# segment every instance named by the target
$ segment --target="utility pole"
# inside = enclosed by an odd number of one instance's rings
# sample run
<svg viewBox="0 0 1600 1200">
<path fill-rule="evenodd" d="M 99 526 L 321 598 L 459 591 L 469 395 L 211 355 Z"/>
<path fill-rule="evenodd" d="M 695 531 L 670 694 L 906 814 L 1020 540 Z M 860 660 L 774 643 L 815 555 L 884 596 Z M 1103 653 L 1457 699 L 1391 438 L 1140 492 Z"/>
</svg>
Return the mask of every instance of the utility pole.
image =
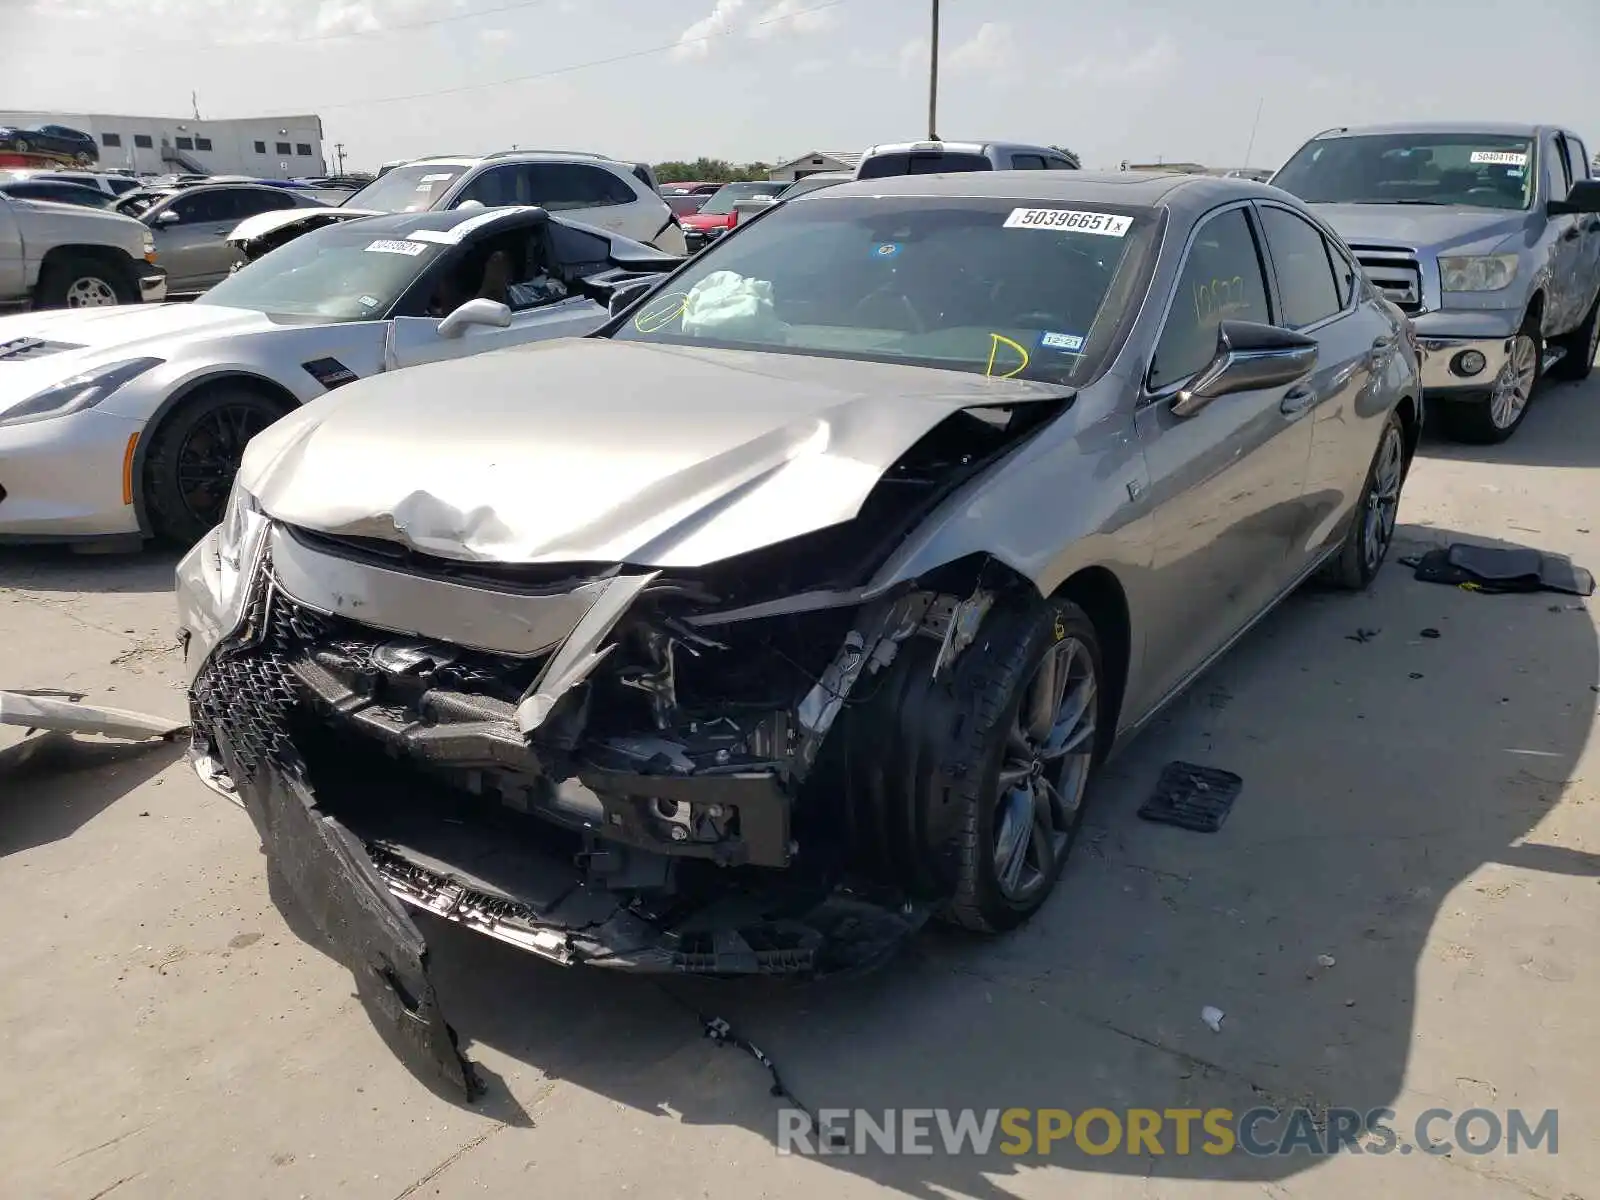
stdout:
<svg viewBox="0 0 1600 1200">
<path fill-rule="evenodd" d="M 928 139 L 938 141 L 937 128 L 937 102 L 939 47 L 939 30 L 940 0 L 931 0 L 931 24 L 929 78 Z"/>
<path fill-rule="evenodd" d="M 342 177 L 344 174 L 345 150 L 344 143 L 336 143 L 335 150 L 337 166 L 337 175 Z"/>
</svg>

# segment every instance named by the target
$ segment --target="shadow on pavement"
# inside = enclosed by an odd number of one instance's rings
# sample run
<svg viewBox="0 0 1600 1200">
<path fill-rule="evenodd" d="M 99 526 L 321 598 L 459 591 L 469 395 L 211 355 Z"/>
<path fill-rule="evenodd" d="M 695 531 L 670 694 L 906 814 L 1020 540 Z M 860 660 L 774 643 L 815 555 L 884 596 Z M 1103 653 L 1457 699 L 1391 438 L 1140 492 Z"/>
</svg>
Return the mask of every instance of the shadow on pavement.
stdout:
<svg viewBox="0 0 1600 1200">
<path fill-rule="evenodd" d="M 1415 581 L 1394 559 L 1456 535 L 1404 526 L 1389 565 L 1364 595 L 1305 592 L 1291 599 L 1167 711 L 1101 778 L 1088 826 L 1056 895 L 1038 919 L 1008 938 L 981 940 L 934 928 L 875 976 L 806 985 L 673 979 L 663 985 L 593 969 L 559 969 L 432 919 L 420 923 L 432 947 L 432 978 L 472 1057 L 497 1052 L 642 1113 L 672 1112 L 686 1125 L 745 1128 L 775 1142 L 780 1121 L 767 1074 L 753 1059 L 709 1073 L 695 1012 L 720 1015 L 774 1059 L 791 1090 L 812 1109 L 883 1108 L 1230 1109 L 1237 1115 L 1257 1106 L 1391 1107 L 1401 1091 L 1414 1031 L 1415 981 L 1428 934 L 1452 891 L 1488 862 L 1594 876 L 1597 856 L 1521 841 L 1561 797 L 1592 728 L 1600 664 L 1590 615 L 1536 595 L 1483 595 Z M 1161 1153 L 1088 1155 L 1066 1139 L 1049 1156 L 848 1154 L 823 1163 L 912 1195 L 1009 1196 L 1012 1177 L 1054 1167 L 1133 1177 L 1270 1181 L 1299 1174 L 1316 1158 L 1179 1155 L 1168 1124 Z M 1209 836 L 1143 823 L 1134 816 L 1163 764 L 1179 758 L 1241 774 L 1245 789 L 1221 832 Z M 1203 1006 L 1226 1013 L 1220 1033 L 1201 1022 Z"/>
<path fill-rule="evenodd" d="M 0 857 L 65 838 L 117 800 L 138 788 L 183 754 L 183 742 L 154 741 L 135 743 L 78 739 L 66 734 L 44 733 L 16 740 L 0 749 Z"/>
<path fill-rule="evenodd" d="M 1465 462 L 1479 461 L 1541 467 L 1592 467 L 1600 465 L 1600 420 L 1594 419 L 1594 409 L 1600 405 L 1600 372 L 1581 382 L 1541 381 L 1521 426 L 1507 442 L 1497 445 L 1473 445 L 1448 441 L 1437 433 L 1437 423 L 1430 421 L 1420 450 L 1426 457 Z"/>
<path fill-rule="evenodd" d="M 169 593 L 173 590 L 173 573 L 180 554 L 163 549 L 101 554 L 81 554 L 60 546 L 0 546 L 0 588 L 52 593 L 131 593 L 140 594 Z"/>
</svg>

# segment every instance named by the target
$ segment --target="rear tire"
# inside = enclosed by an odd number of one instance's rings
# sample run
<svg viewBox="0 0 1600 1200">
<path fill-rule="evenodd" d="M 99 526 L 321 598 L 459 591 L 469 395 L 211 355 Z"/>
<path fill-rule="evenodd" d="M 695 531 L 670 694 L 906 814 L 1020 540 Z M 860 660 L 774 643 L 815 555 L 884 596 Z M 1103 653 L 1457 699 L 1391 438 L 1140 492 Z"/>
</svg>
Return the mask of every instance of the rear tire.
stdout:
<svg viewBox="0 0 1600 1200">
<path fill-rule="evenodd" d="M 155 537 L 183 550 L 193 545 L 220 521 L 248 439 L 285 415 L 286 407 L 261 392 L 238 384 L 223 384 L 188 398 L 164 418 L 149 438 L 143 476 L 143 491 L 148 519 Z"/>
<path fill-rule="evenodd" d="M 70 254 L 51 260 L 42 271 L 34 302 L 36 308 L 73 308 L 107 306 L 138 303 L 142 297 L 139 288 L 126 268 L 105 259 L 82 254 Z"/>
<path fill-rule="evenodd" d="M 1391 411 L 1387 417 L 1359 500 L 1343 545 L 1328 572 L 1329 583 L 1350 590 L 1365 590 L 1376 577 L 1392 544 L 1399 503 L 1406 473 L 1404 426 L 1397 412 Z"/>
<path fill-rule="evenodd" d="M 1518 333 L 1513 336 L 1511 354 L 1491 393 L 1481 399 L 1441 402 L 1436 410 L 1446 435 L 1456 441 L 1473 444 L 1499 444 L 1509 439 L 1524 420 L 1539 382 L 1544 348 L 1537 315 L 1530 312 Z"/>
<path fill-rule="evenodd" d="M 1560 340 L 1566 351 L 1565 356 L 1551 368 L 1551 378 L 1567 381 L 1581 381 L 1589 377 L 1593 369 L 1597 351 L 1600 351 L 1600 297 L 1598 295 L 1583 324 Z"/>
</svg>

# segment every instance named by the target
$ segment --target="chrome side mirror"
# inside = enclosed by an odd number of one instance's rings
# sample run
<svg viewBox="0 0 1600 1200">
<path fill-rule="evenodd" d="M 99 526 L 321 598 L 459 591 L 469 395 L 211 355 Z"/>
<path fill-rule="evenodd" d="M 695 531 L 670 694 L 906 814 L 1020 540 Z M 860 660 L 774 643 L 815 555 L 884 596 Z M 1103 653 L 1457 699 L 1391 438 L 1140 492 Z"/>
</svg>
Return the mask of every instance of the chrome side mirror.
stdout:
<svg viewBox="0 0 1600 1200">
<path fill-rule="evenodd" d="M 482 297 L 466 301 L 441 320 L 437 330 L 441 337 L 450 338 L 461 336 L 469 327 L 478 326 L 505 328 L 510 325 L 512 317 L 511 309 L 506 304 Z"/>
<path fill-rule="evenodd" d="M 1172 405 L 1172 413 L 1180 418 L 1192 415 L 1216 398 L 1238 392 L 1287 386 L 1309 374 L 1317 363 L 1319 347 L 1315 339 L 1293 331 L 1255 322 L 1224 321 L 1219 325 L 1217 351 L 1212 361 L 1179 391 Z"/>
</svg>

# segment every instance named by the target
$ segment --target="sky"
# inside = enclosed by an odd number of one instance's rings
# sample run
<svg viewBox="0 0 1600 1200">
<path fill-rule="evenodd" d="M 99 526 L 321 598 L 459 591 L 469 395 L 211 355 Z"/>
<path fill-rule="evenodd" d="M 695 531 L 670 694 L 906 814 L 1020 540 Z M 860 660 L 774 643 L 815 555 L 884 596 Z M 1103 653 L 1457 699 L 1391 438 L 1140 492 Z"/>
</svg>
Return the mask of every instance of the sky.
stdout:
<svg viewBox="0 0 1600 1200">
<path fill-rule="evenodd" d="M 327 152 L 342 141 L 352 170 L 407 156 L 537 147 L 590 150 L 631 160 L 715 158 L 776 162 L 816 149 L 859 149 L 875 142 L 921 138 L 927 133 L 928 0 L 0 0 L 0 110 L 190 116 L 192 92 L 205 119 L 317 112 L 323 119 Z M 1115 167 L 1119 161 L 1198 161 L 1214 166 L 1276 166 L 1309 136 L 1329 126 L 1421 118 L 1520 120 L 1567 124 L 1600 146 L 1600 0 L 1116 0 L 942 0 L 938 133 L 947 138 L 996 138 L 1067 146 L 1090 167 Z"/>
</svg>

